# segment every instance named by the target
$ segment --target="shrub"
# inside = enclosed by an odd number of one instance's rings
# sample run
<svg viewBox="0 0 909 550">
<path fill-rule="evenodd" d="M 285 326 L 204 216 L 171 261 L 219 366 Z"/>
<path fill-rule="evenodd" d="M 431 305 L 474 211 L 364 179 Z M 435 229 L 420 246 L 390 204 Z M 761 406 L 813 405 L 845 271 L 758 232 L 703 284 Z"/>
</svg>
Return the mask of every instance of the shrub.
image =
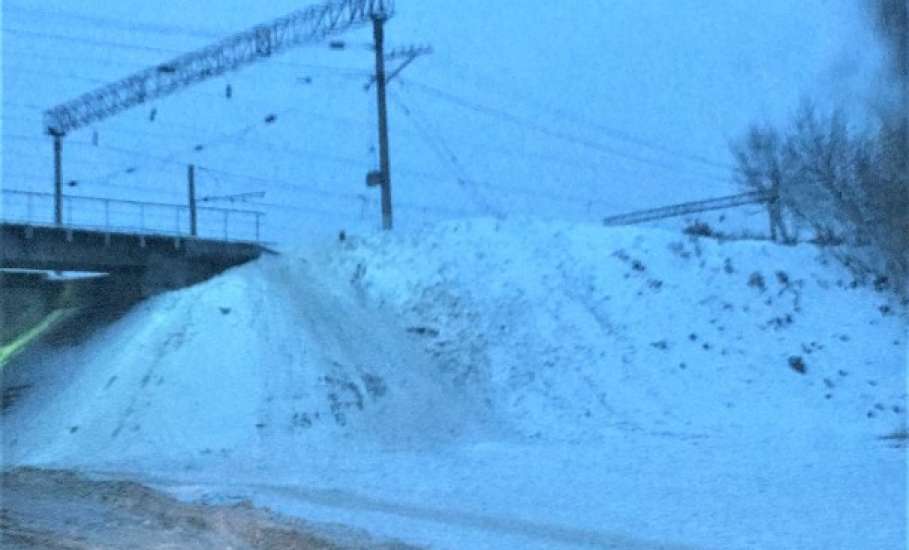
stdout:
<svg viewBox="0 0 909 550">
<path fill-rule="evenodd" d="M 782 211 L 778 218 L 779 230 L 784 241 L 796 238 L 800 230 L 811 229 L 815 242 L 843 244 L 831 247 L 834 254 L 861 280 L 884 274 L 896 283 L 894 287 L 906 293 L 909 278 L 909 155 L 903 149 L 909 128 L 905 117 L 898 116 L 885 119 L 875 128 L 861 132 L 850 130 L 842 113 L 836 112 L 829 116 L 818 115 L 812 105 L 805 103 L 784 135 L 769 126 L 752 126 L 743 139 L 733 145 L 740 185 L 749 189 L 775 193 Z"/>
<path fill-rule="evenodd" d="M 710 237 L 715 235 L 714 231 L 709 224 L 706 223 L 699 220 L 692 221 L 683 230 L 684 234 L 695 236 Z"/>
</svg>

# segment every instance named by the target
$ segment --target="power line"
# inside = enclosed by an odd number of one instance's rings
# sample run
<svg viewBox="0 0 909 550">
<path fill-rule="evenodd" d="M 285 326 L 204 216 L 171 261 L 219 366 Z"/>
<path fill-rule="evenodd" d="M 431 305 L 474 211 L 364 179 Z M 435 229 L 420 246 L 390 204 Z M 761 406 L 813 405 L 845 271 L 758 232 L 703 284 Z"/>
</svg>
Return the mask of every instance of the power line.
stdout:
<svg viewBox="0 0 909 550">
<path fill-rule="evenodd" d="M 543 196 L 555 201 L 581 204 L 611 204 L 600 199 L 572 195 L 548 193 L 499 185 L 466 177 L 462 172 L 456 176 L 462 185 L 484 186 L 499 193 L 521 195 L 537 198 Z M 187 162 L 176 159 L 178 155 L 191 152 L 190 149 L 158 154 L 115 146 L 75 142 L 80 144 L 135 157 L 148 159 L 157 164 L 167 164 L 182 167 Z M 271 153 L 285 154 L 295 157 L 310 157 L 352 166 L 363 166 L 359 159 L 304 150 L 283 145 L 274 145 L 266 149 Z M 129 186 L 118 183 L 108 183 L 112 177 L 134 173 L 140 168 L 133 164 L 95 177 L 79 180 L 79 184 L 107 185 L 116 188 L 144 189 L 137 186 Z M 262 124 L 258 122 L 245 126 L 234 132 L 220 136 L 206 143 L 204 147 L 209 148 L 213 145 L 245 137 L 252 129 Z M 443 179 L 441 175 L 400 168 L 400 173 Z M 445 162 L 457 159 L 448 147 L 448 153 L 436 148 L 436 152 Z M 45 141 L 45 137 L 15 136 L 30 141 Z M 275 180 L 260 178 L 252 181 L 267 183 Z M 248 176 L 223 171 L 224 173 L 249 179 Z M 147 132 L 139 131 L 123 130 L 127 133 L 143 134 Z M 281 113 L 283 115 L 296 111 L 296 109 L 290 109 Z M 402 102 L 399 106 L 413 113 Z M 147 171 L 152 165 L 144 165 L 142 169 Z M 432 143 L 428 133 L 423 136 Z M 217 169 L 208 169 L 209 172 L 218 173 Z M 436 147 L 447 148 L 447 145 L 437 145 Z"/>
<path fill-rule="evenodd" d="M 248 174 L 240 174 L 219 169 L 214 169 L 206 167 L 197 167 L 197 169 L 203 172 L 210 172 L 230 178 L 239 179 L 264 184 L 276 184 L 281 187 L 296 191 L 300 191 L 312 195 L 320 195 L 329 197 L 346 199 L 355 198 L 359 199 L 362 195 L 348 192 L 331 191 L 327 191 L 285 181 L 281 179 L 247 175 Z M 400 206 L 404 208 L 419 209 L 448 213 L 457 212 L 463 212 L 436 206 L 424 205 L 406 202 L 396 202 L 396 206 Z M 258 202 L 252 204 L 264 204 Z"/>
<path fill-rule="evenodd" d="M 600 132 L 613 139 L 646 148 L 706 166 L 727 171 L 734 171 L 735 167 L 730 164 L 721 162 L 699 155 L 677 150 L 655 142 L 636 136 L 629 132 L 610 127 L 593 121 L 588 117 L 578 115 L 561 108 L 555 108 L 530 99 L 525 89 L 524 93 L 508 93 L 509 100 L 516 100 L 539 110 L 547 111 L 561 118 L 565 118 Z M 455 60 L 445 66 L 455 68 L 462 76 L 472 71 L 476 71 L 475 67 L 466 68 Z M 493 92 L 502 95 L 503 86 L 493 86 Z M 477 88 L 487 92 L 489 87 L 478 84 Z M 481 76 L 481 80 L 487 81 L 495 79 L 488 76 Z M 474 80 L 462 77 L 460 82 Z"/>
<path fill-rule="evenodd" d="M 100 40 L 40 31 L 3 27 L 3 32 L 17 35 L 82 44 L 94 47 L 109 48 L 175 55 L 182 55 L 186 51 L 153 46 L 134 44 L 117 41 Z M 301 63 L 275 60 L 269 62 L 274 65 L 298 69 L 315 70 L 334 73 L 351 78 L 363 78 L 371 75 L 371 71 L 349 67 L 339 67 L 328 65 Z M 39 54 L 29 53 L 32 57 L 41 57 L 51 59 L 58 59 L 51 56 L 43 56 Z M 137 65 L 142 68 L 146 67 L 150 64 Z M 106 57 L 110 56 L 108 50 Z"/>
<path fill-rule="evenodd" d="M 1 138 L 4 140 L 10 139 L 9 140 L 31 141 L 33 142 L 37 141 L 46 142 L 46 137 L 32 136 L 19 134 L 3 133 Z M 77 141 L 74 140 L 67 143 L 82 146 L 92 146 L 92 143 L 88 142 Z"/>
<path fill-rule="evenodd" d="M 22 103 L 4 100 L 2 101 L 3 106 L 10 105 L 31 110 L 39 110 L 39 111 L 44 109 L 44 107 L 35 104 L 27 103 Z"/>
<path fill-rule="evenodd" d="M 449 165 L 458 184 L 469 189 L 473 200 L 483 209 L 497 217 L 502 217 L 502 213 L 490 205 L 488 201 L 477 193 L 475 188 L 471 186 L 464 170 L 454 153 L 443 140 L 418 121 L 412 112 L 400 99 L 397 95 L 392 93 L 390 98 L 405 115 L 430 148 L 444 164 Z"/>
<path fill-rule="evenodd" d="M 245 174 L 237 173 L 220 169 L 200 166 L 196 168 L 201 172 L 206 172 L 222 176 L 230 179 L 241 180 L 263 184 L 275 185 L 296 191 L 303 191 L 310 194 L 336 198 L 353 198 L 357 196 L 352 193 L 346 193 L 335 191 L 327 191 L 289 182 L 285 180 L 277 178 L 270 178 Z"/>
<path fill-rule="evenodd" d="M 591 204 L 605 202 L 598 199 L 541 193 L 497 185 L 468 178 L 461 172 L 458 176 L 459 181 L 464 184 L 485 186 L 496 191 L 508 194 L 521 194 L 535 197 L 546 196 L 559 201 Z M 157 163 L 177 165 L 183 166 L 185 162 L 176 160 L 177 155 L 187 152 L 182 150 L 170 154 L 154 155 L 147 152 L 107 145 L 99 145 L 98 148 L 132 156 L 149 159 Z M 321 154 L 290 148 L 285 145 L 278 149 L 270 147 L 269 152 L 285 153 L 297 156 L 320 156 L 334 162 L 359 166 L 361 161 L 352 158 Z M 118 175 L 133 173 L 138 169 L 134 166 L 128 166 L 98 177 L 80 180 L 80 183 L 90 183 L 126 188 L 124 184 L 110 184 L 106 181 Z M 208 142 L 206 147 L 244 137 L 253 129 L 262 123 L 255 123 L 243 127 L 237 132 L 220 136 Z M 435 145 L 436 154 L 447 161 L 458 161 L 450 148 L 443 142 Z M 421 127 L 417 121 L 411 119 L 430 144 L 442 138 L 428 136 L 428 130 Z M 403 169 L 402 173 L 413 173 L 426 177 L 440 177 L 435 174 L 418 172 Z M 33 141 L 44 140 L 44 138 L 21 136 L 19 137 Z M 274 182 L 275 180 L 260 178 L 252 181 L 268 183 Z M 249 179 L 251 177 L 222 171 L 224 173 Z M 402 102 L 401 107 L 406 110 L 409 117 L 413 114 Z M 148 132 L 136 131 L 123 131 L 127 133 L 143 134 Z M 289 109 L 281 114 L 292 112 L 296 109 Z M 218 172 L 211 168 L 209 172 Z M 458 164 L 455 169 L 461 169 Z M 300 185 L 294 188 L 301 189 Z"/>
<path fill-rule="evenodd" d="M 104 58 L 81 58 L 64 56 L 40 54 L 28 50 L 18 51 L 5 46 L 5 50 L 13 59 L 31 59 L 61 61 L 69 61 L 75 63 L 94 63 L 106 65 L 114 65 L 135 70 L 146 68 L 149 64 L 118 60 L 112 57 L 111 52 L 107 52 Z M 345 78 L 358 79 L 367 78 L 372 74 L 369 70 L 352 67 L 341 67 L 330 65 L 315 64 L 273 60 L 271 63 L 277 66 L 326 73 Z M 60 38 L 77 42 L 82 40 L 74 37 L 65 37 L 61 35 Z M 163 53 L 178 53 L 178 50 L 167 50 Z M 124 44 L 124 48 L 133 46 Z"/>
<path fill-rule="evenodd" d="M 38 16 L 43 24 L 49 19 L 60 19 L 73 21 L 130 32 L 140 32 L 167 35 L 179 35 L 210 39 L 214 39 L 227 34 L 222 32 L 169 25 L 137 22 L 105 17 L 100 17 L 55 10 L 51 11 L 32 8 L 26 8 L 16 5 L 4 4 L 4 11 L 14 14 Z"/>
<path fill-rule="evenodd" d="M 296 109 L 292 108 L 275 114 L 269 114 L 263 120 L 247 125 L 232 133 L 223 135 L 204 143 L 197 144 L 190 150 L 178 150 L 164 156 L 159 156 L 120 147 L 97 145 L 98 148 L 149 159 L 157 163 L 166 164 L 175 164 L 184 165 L 186 162 L 175 160 L 179 155 L 199 151 L 229 141 L 241 138 L 257 127 L 263 124 L 272 124 L 279 116 Z M 90 183 L 96 183 L 107 180 L 124 172 L 122 168 L 108 174 L 83 181 Z M 135 171 L 135 167 L 126 168 L 126 174 Z"/>
<path fill-rule="evenodd" d="M 282 116 L 302 116 L 336 122 L 345 125 L 357 125 L 362 124 L 362 120 L 352 117 L 327 114 L 322 112 L 296 107 L 282 112 Z M 195 136 L 187 133 L 159 132 L 111 127 L 105 126 L 95 130 L 100 133 L 109 133 L 168 138 L 178 137 L 192 140 Z M 153 125 L 178 128 L 188 130 L 199 130 L 193 126 L 177 124 L 169 121 L 161 121 L 159 116 L 155 121 Z M 4 114 L 0 114 L 0 118 L 27 121 L 33 121 L 36 119 Z M 261 101 L 240 101 L 244 103 L 261 107 L 266 111 L 269 104 Z M 212 94 L 204 94 L 219 97 L 223 96 Z"/>
<path fill-rule="evenodd" d="M 88 83 L 97 84 L 106 84 L 110 80 L 69 73 L 64 73 L 28 68 L 22 68 L 5 66 L 4 68 L 8 70 L 43 76 L 66 78 L 83 81 Z M 239 98 L 234 93 L 231 98 L 227 98 L 222 94 L 203 91 L 197 89 L 190 92 L 204 96 L 211 97 L 224 101 L 224 104 L 240 104 L 253 105 L 261 107 L 268 106 L 265 102 L 254 100 Z M 312 115 L 326 118 L 330 115 L 318 114 Z"/>
<path fill-rule="evenodd" d="M 264 60 L 295 47 L 324 40 L 329 35 L 339 33 L 370 22 L 379 25 L 394 14 L 392 1 L 386 6 L 385 0 L 343 0 L 329 2 L 303 9 L 241 31 L 206 47 L 185 53 L 154 67 L 148 68 L 52 108 L 46 114 L 46 123 L 49 128 L 61 135 L 90 123 L 98 121 L 138 105 L 172 94 L 181 89 Z M 377 50 L 381 44 L 377 40 Z"/>
<path fill-rule="evenodd" d="M 433 138 L 427 137 L 428 144 L 444 162 L 452 162 L 460 174 L 455 174 L 462 185 L 484 186 L 501 193 L 528 196 L 534 198 L 545 196 L 550 199 L 562 202 L 594 204 L 611 204 L 610 202 L 593 198 L 568 195 L 562 193 L 556 194 L 550 194 L 544 192 L 498 185 L 487 181 L 482 181 L 465 177 L 458 158 L 436 132 L 436 139 L 441 143 L 434 147 Z M 413 110 L 404 105 L 397 96 L 393 95 L 393 99 L 415 125 L 420 125 L 413 118 Z M 523 157 L 534 156 L 530 154 L 518 154 L 503 148 L 497 148 L 500 153 Z M 563 163 L 567 161 L 541 156 L 542 161 Z M 584 167 L 594 169 L 588 164 L 583 164 Z M 486 144 L 480 145 L 485 149 L 490 147 Z M 572 163 L 576 166 L 582 166 L 577 163 Z"/>
<path fill-rule="evenodd" d="M 140 187 L 108 182 L 112 177 L 131 174 L 141 169 L 145 170 L 159 168 L 153 164 L 183 166 L 187 163 L 176 158 L 180 154 L 192 152 L 188 149 L 167 153 L 156 154 L 115 146 L 80 143 L 80 144 L 135 157 L 149 159 L 153 163 L 138 166 L 134 164 L 108 172 L 103 175 L 79 180 L 79 184 L 103 185 L 117 188 L 148 189 Z M 505 186 L 460 175 L 462 185 L 483 186 L 499 193 L 528 196 L 534 198 L 545 197 L 554 201 L 581 204 L 612 204 L 600 199 L 560 193 L 557 194 Z M 330 162 L 352 166 L 363 166 L 359 159 L 304 150 L 281 145 L 269 148 L 268 152 L 289 155 L 295 157 L 312 157 Z M 199 166 L 198 170 L 229 175 L 261 183 L 268 183 L 281 180 L 249 176 L 216 169 L 209 169 Z M 206 148 L 218 142 L 224 142 L 241 137 L 259 123 L 245 126 L 239 130 L 207 142 Z M 442 175 L 400 168 L 399 173 L 415 175 L 426 178 L 444 179 Z M 30 141 L 45 141 L 43 137 L 20 136 Z M 310 189 L 302 186 L 294 186 L 295 189 Z M 285 186 L 294 184 L 282 182 Z"/>
<path fill-rule="evenodd" d="M 498 119 L 511 124 L 516 125 L 559 140 L 577 145 L 609 155 L 674 172 L 678 171 L 678 167 L 636 155 L 624 152 L 598 142 L 557 130 L 551 129 L 533 121 L 496 108 L 490 107 L 473 102 L 437 88 L 408 79 L 398 79 L 399 83 L 412 86 L 425 94 L 475 112 Z M 729 183 L 728 179 L 704 174 L 697 176 L 701 179 L 707 179 L 720 183 Z"/>
<path fill-rule="evenodd" d="M 183 52 L 152 46 L 131 44 L 114 41 L 109 41 L 63 35 L 54 33 L 42 32 L 13 28 L 4 26 L 1 30 L 5 33 L 9 33 L 15 35 L 25 36 L 77 43 L 96 47 L 124 49 L 154 53 L 178 54 Z"/>
</svg>

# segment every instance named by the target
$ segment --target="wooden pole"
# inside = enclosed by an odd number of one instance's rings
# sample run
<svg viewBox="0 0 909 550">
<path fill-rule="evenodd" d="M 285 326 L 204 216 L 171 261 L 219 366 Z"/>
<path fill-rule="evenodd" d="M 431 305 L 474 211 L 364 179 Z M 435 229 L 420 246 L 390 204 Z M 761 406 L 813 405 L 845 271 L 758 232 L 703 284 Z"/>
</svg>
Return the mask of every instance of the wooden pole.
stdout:
<svg viewBox="0 0 909 550">
<path fill-rule="evenodd" d="M 381 180 L 380 184 L 381 194 L 382 224 L 384 230 L 391 230 L 393 226 L 389 145 L 387 117 L 386 80 L 384 49 L 384 16 L 374 16 L 373 23 L 375 50 L 376 78 L 380 164 Z"/>
</svg>

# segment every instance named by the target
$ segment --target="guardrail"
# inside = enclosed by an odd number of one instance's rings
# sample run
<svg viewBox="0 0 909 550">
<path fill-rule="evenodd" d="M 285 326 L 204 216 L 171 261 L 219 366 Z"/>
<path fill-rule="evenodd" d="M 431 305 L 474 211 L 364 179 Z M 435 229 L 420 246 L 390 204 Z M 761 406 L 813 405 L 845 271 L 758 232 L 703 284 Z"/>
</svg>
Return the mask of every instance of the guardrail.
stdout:
<svg viewBox="0 0 909 550">
<path fill-rule="evenodd" d="M 63 225 L 67 227 L 121 233 L 157 234 L 169 236 L 194 237 L 190 233 L 190 207 L 185 205 L 64 194 L 62 203 Z M 196 207 L 197 233 L 195 237 L 234 242 L 260 242 L 263 213 L 258 211 L 209 207 Z M 11 222 L 41 225 L 54 225 L 54 194 L 29 191 L 4 189 L 0 195 L 0 220 Z"/>
</svg>

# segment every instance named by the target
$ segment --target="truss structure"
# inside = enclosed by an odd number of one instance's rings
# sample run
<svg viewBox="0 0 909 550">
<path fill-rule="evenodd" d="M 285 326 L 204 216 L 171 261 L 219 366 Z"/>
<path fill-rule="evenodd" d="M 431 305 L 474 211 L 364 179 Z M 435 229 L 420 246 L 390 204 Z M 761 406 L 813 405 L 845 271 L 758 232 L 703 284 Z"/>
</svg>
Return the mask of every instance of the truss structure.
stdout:
<svg viewBox="0 0 909 550">
<path fill-rule="evenodd" d="M 755 191 L 736 195 L 673 205 L 634 212 L 608 217 L 603 220 L 604 225 L 628 225 L 667 218 L 681 216 L 693 213 L 723 209 L 752 204 L 765 203 L 770 201 L 774 198 L 770 192 Z"/>
<path fill-rule="evenodd" d="M 236 34 L 202 49 L 181 55 L 171 60 L 146 69 L 97 89 L 46 111 L 44 117 L 45 130 L 53 136 L 62 136 L 72 131 L 147 102 L 172 94 L 189 86 L 270 57 L 294 47 L 315 42 L 377 19 L 386 20 L 394 14 L 394 0 L 333 0 L 324 4 L 310 7 Z"/>
</svg>

